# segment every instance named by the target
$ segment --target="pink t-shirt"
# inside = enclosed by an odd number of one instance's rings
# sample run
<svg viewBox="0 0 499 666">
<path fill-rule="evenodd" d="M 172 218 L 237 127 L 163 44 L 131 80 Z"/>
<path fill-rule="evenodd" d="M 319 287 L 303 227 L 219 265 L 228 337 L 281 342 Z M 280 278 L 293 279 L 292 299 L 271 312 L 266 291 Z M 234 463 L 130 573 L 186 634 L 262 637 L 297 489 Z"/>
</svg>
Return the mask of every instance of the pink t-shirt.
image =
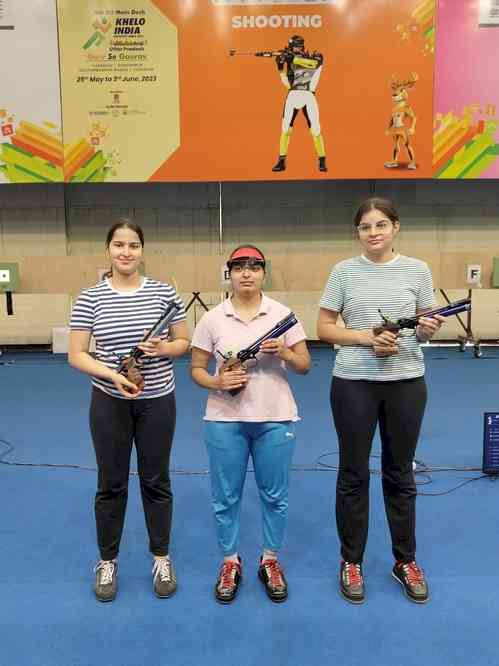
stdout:
<svg viewBox="0 0 499 666">
<path fill-rule="evenodd" d="M 286 364 L 274 354 L 260 353 L 256 357 L 258 362 L 255 366 L 247 368 L 248 382 L 241 392 L 233 397 L 228 391 L 210 391 L 204 419 L 210 421 L 239 421 L 254 422 L 277 421 L 299 421 L 296 404 L 287 380 Z M 226 355 L 231 352 L 234 357 L 242 349 L 249 346 L 290 313 L 289 308 L 263 295 L 259 311 L 252 320 L 247 323 L 241 320 L 229 299 L 206 313 L 195 328 L 191 346 L 213 353 L 217 363 L 217 372 L 223 360 L 217 350 Z M 283 335 L 285 347 L 290 347 L 307 338 L 300 321 Z"/>
</svg>

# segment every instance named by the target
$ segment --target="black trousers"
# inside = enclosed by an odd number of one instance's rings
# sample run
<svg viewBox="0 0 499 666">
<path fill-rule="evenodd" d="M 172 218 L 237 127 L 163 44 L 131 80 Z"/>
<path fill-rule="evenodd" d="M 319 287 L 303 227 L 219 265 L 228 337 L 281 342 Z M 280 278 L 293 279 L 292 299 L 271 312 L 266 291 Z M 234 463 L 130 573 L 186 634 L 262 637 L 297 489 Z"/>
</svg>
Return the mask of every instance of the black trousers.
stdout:
<svg viewBox="0 0 499 666">
<path fill-rule="evenodd" d="M 168 555 L 172 513 L 172 494 L 169 473 L 169 463 L 176 418 L 175 398 L 173 393 L 158 398 L 131 400 L 115 398 L 94 387 L 92 394 L 90 409 L 90 426 L 98 469 L 98 485 L 95 500 L 95 512 L 98 542 L 101 558 L 107 560 L 117 558 L 124 523 L 128 492 L 129 469 L 132 447 L 135 442 L 142 500 L 149 537 L 150 551 L 155 555 Z"/>
<path fill-rule="evenodd" d="M 407 562 L 414 560 L 416 547 L 415 530 L 415 511 L 416 489 L 412 465 L 427 398 L 426 385 L 423 377 L 391 382 L 381 382 L 358 380 L 350 380 L 333 377 L 331 388 L 331 404 L 335 426 L 338 435 L 340 455 L 336 494 L 336 517 L 342 557 L 347 562 L 362 563 L 367 538 L 369 511 L 369 457 L 377 424 L 379 424 L 382 447 L 381 465 L 382 469 L 382 483 L 386 514 L 391 534 L 393 554 L 396 560 Z"/>
</svg>

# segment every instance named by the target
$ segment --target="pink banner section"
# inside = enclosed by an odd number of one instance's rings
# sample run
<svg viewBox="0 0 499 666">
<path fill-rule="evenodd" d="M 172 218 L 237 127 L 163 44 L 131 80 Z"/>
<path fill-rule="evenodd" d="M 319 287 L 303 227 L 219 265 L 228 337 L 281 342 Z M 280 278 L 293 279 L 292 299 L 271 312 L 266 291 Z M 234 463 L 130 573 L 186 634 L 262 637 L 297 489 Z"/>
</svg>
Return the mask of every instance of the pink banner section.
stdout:
<svg viewBox="0 0 499 666">
<path fill-rule="evenodd" d="M 438 0 L 437 25 L 433 151 L 433 175 L 438 178 L 499 178 L 499 134 L 498 129 L 499 107 L 499 79 L 496 66 L 499 61 L 499 15 L 497 3 L 472 0 Z"/>
</svg>

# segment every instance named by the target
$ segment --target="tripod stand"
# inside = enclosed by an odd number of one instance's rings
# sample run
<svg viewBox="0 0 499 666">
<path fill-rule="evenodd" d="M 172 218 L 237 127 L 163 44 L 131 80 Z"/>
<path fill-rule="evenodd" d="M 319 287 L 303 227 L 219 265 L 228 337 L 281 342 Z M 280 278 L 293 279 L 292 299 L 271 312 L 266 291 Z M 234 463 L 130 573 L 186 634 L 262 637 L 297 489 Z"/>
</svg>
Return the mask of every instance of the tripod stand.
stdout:
<svg viewBox="0 0 499 666">
<path fill-rule="evenodd" d="M 186 305 L 185 309 L 186 313 L 193 305 L 196 301 L 203 307 L 205 311 L 209 311 L 209 309 L 200 297 L 200 292 L 196 291 L 191 292 L 193 295 L 188 304 Z"/>
<path fill-rule="evenodd" d="M 483 354 L 480 343 L 480 339 L 475 337 L 472 328 L 472 312 L 471 309 L 466 312 L 466 321 L 465 323 L 457 313 L 455 316 L 464 332 L 464 335 L 459 335 L 458 338 L 460 352 L 465 352 L 467 343 L 471 343 L 473 346 L 473 353 L 475 358 L 480 358 Z M 444 299 L 449 303 L 451 302 L 443 289 L 439 289 Z M 472 290 L 468 288 L 468 298 L 472 298 Z"/>
<path fill-rule="evenodd" d="M 196 302 L 200 304 L 203 309 L 207 312 L 210 310 L 200 297 L 200 291 L 192 291 L 192 297 L 187 304 L 185 308 L 186 314 L 189 310 Z M 197 321 L 196 311 L 194 311 L 194 326 L 196 325 Z"/>
</svg>

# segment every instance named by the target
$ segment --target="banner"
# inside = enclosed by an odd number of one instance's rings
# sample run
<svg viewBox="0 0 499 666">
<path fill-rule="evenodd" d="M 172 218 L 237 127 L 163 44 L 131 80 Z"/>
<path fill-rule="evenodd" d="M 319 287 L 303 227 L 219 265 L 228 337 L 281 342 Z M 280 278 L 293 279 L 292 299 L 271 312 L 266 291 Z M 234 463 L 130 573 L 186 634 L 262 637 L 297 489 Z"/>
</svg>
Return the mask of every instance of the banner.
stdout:
<svg viewBox="0 0 499 666">
<path fill-rule="evenodd" d="M 439 0 L 437 13 L 436 0 L 181 0 L 57 0 L 39 0 L 0 0 L 0 55 L 3 65 L 0 98 L 0 183 L 196 181 L 225 181 L 390 178 L 499 178 L 499 80 L 494 63 L 499 62 L 499 2 L 495 0 Z M 436 21 L 438 33 L 435 64 Z"/>
<path fill-rule="evenodd" d="M 87 0 L 83 2 L 59 0 L 60 50 L 65 150 L 64 175 L 66 182 L 147 181 L 180 145 L 178 58 L 178 44 L 177 27 L 149 0 Z"/>
<path fill-rule="evenodd" d="M 240 0 L 153 0 L 158 9 L 179 28 L 180 106 L 181 145 L 150 179 L 155 180 L 264 180 L 336 178 L 411 178 L 431 177 L 433 67 L 435 0 L 294 0 Z"/>
<path fill-rule="evenodd" d="M 420 178 L 432 175 L 432 103 L 435 0 L 211 0 L 58 0 L 65 149 L 65 180 L 69 182 L 94 181 L 225 181 L 339 178 Z"/>
<path fill-rule="evenodd" d="M 499 105 L 499 78 L 497 74 L 497 64 L 499 60 L 499 2 L 492 0 L 440 0 L 438 14 L 438 34 L 436 59 L 435 108 L 433 158 L 433 172 L 436 178 L 499 178 L 499 135 L 498 131 Z"/>
<path fill-rule="evenodd" d="M 0 60 L 2 67 L 0 94 L 0 183 L 39 183 L 63 181 L 63 153 L 61 129 L 60 91 L 55 0 L 0 0 Z"/>
</svg>

